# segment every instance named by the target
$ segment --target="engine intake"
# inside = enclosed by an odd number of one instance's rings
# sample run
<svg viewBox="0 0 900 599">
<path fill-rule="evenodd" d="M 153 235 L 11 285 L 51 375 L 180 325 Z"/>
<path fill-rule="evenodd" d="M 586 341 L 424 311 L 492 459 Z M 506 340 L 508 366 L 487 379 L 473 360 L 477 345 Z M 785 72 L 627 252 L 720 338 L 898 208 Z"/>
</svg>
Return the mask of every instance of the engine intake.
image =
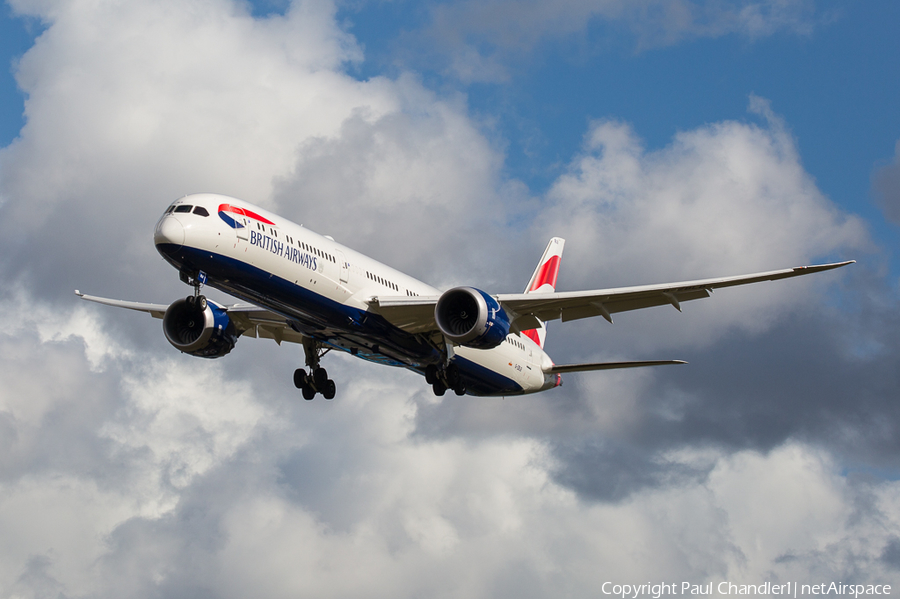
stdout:
<svg viewBox="0 0 900 599">
<path fill-rule="evenodd" d="M 166 338 L 176 349 L 195 356 L 207 358 L 216 358 L 228 354 L 233 348 L 237 339 L 236 329 L 224 309 L 198 298 L 189 297 L 173 302 L 167 309 L 163 319 L 163 327 Z"/>
<path fill-rule="evenodd" d="M 446 338 L 457 344 L 478 349 L 490 349 L 498 346 L 509 335 L 510 323 L 507 314 L 495 299 L 483 291 L 470 287 L 458 287 L 445 292 L 438 301 L 435 308 L 435 319 L 439 328 Z"/>
</svg>

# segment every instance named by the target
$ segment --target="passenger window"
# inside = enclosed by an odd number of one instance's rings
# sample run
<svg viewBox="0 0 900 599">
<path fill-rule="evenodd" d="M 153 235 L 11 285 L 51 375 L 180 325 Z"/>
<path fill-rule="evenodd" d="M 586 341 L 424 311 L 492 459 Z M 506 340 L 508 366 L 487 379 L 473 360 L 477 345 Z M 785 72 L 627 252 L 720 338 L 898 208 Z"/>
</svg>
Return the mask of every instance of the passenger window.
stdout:
<svg viewBox="0 0 900 599">
<path fill-rule="evenodd" d="M 208 217 L 209 215 L 208 211 L 203 207 L 201 206 L 196 206 L 193 211 L 193 213 L 204 217 Z"/>
<path fill-rule="evenodd" d="M 180 205 L 175 208 L 174 212 L 177 213 L 188 213 L 191 211 L 192 207 L 191 205 Z"/>
</svg>

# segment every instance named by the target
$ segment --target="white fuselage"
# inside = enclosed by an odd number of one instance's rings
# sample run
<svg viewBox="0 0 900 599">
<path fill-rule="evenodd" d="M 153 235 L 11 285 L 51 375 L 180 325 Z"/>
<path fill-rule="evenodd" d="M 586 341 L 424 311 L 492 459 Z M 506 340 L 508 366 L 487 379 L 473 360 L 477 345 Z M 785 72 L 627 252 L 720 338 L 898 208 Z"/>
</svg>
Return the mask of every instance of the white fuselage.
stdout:
<svg viewBox="0 0 900 599">
<path fill-rule="evenodd" d="M 421 373 L 428 364 L 451 360 L 467 380 L 468 393 L 479 395 L 506 395 L 537 392 L 560 384 L 557 376 L 543 374 L 552 363 L 542 348 L 526 335 L 510 334 L 504 342 L 491 350 L 456 346 L 448 350 L 423 335 L 411 335 L 388 323 L 369 308 L 371 297 L 438 296 L 441 291 L 367 256 L 254 205 L 218 194 L 194 194 L 174 201 L 157 225 L 155 240 L 160 253 L 177 268 L 192 274 L 202 272 L 208 285 L 287 317 L 297 332 L 369 360 L 409 368 Z"/>
</svg>

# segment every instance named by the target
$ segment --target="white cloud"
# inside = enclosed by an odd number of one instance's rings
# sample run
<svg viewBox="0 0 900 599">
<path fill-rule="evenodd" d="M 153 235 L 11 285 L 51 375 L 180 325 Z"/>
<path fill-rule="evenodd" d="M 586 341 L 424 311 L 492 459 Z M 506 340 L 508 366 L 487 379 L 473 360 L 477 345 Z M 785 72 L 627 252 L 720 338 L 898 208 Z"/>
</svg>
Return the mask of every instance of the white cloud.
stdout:
<svg viewBox="0 0 900 599">
<path fill-rule="evenodd" d="M 560 277 L 566 289 L 610 287 L 741 274 L 809 264 L 816 260 L 855 257 L 847 251 L 862 251 L 868 244 L 867 232 L 860 219 L 844 214 L 822 195 L 802 166 L 792 139 L 764 101 L 753 96 L 750 109 L 766 118 L 764 126 L 726 121 L 678 134 L 672 144 L 655 152 L 646 152 L 628 125 L 611 121 L 595 122 L 586 137 L 584 155 L 576 159 L 548 193 L 549 202 L 538 222 L 542 229 L 567 238 L 565 262 Z M 717 292 L 712 298 L 685 305 L 681 316 L 669 308 L 640 313 L 639 335 L 651 343 L 682 346 L 708 344 L 734 328 L 750 332 L 761 332 L 791 309 L 808 306 L 819 287 L 835 279 L 835 275 Z M 614 324 L 594 323 L 610 341 L 621 343 Z M 631 315 L 619 315 L 618 321 L 631 322 Z"/>
<path fill-rule="evenodd" d="M 89 595 L 103 585 L 94 572 L 96 559 L 107 551 L 107 537 L 117 525 L 136 515 L 131 499 L 115 490 L 105 489 L 89 478 L 62 473 L 26 476 L 14 482 L 0 484 L 0 528 L 3 532 L 0 542 L 0 592 L 7 597 L 22 597 L 35 596 L 35 586 L 49 578 L 59 586 L 58 591 L 66 595 Z M 36 562 L 45 562 L 42 580 L 29 580 L 27 574 Z"/>
<path fill-rule="evenodd" d="M 895 577 L 878 558 L 900 531 L 896 482 L 853 488 L 825 449 L 788 441 L 767 454 L 695 449 L 687 442 L 639 454 L 637 469 L 655 466 L 686 474 L 627 489 L 611 503 L 580 496 L 559 474 L 579 465 L 557 448 L 576 438 L 631 443 L 654 372 L 581 379 L 553 395 L 516 399 L 433 398 L 419 376 L 329 355 L 340 396 L 333 402 L 302 402 L 288 380 L 300 351 L 246 339 L 223 360 L 208 361 L 177 355 L 146 316 L 78 304 L 70 283 L 102 285 L 124 298 L 165 301 L 185 292 L 151 248 L 150 229 L 161 210 L 178 193 L 211 189 L 267 204 L 308 223 L 331 223 L 327 233 L 416 273 L 492 287 L 523 285 L 547 237 L 559 233 L 569 239 L 562 280 L 568 288 L 644 282 L 792 265 L 865 245 L 860 222 L 840 213 L 815 188 L 782 124 L 757 100 L 764 125 L 726 122 L 683 133 L 668 148 L 647 153 L 627 125 L 607 121 L 591 126 L 583 152 L 541 201 L 501 175 L 502 157 L 467 115 L 464 100 L 431 94 L 413 76 L 358 82 L 341 70 L 360 51 L 335 23 L 333 3 L 295 2 L 285 16 L 256 21 L 228 2 L 15 2 L 17 11 L 41 15 L 49 27 L 19 65 L 19 80 L 28 93 L 28 122 L 19 140 L 0 153 L 4 318 L 0 347 L 0 595 L 170 596 L 184 594 L 227 596 L 589 596 L 606 577 L 734 577 L 797 576 L 805 572 Z M 773 286 L 763 291 L 709 299 L 680 317 L 672 311 L 648 313 L 645 348 L 711 344 L 729 326 L 756 333 L 797 306 L 816 304 L 807 286 Z M 594 326 L 561 325 L 552 334 L 581 354 L 598 351 Z M 642 347 L 625 320 L 602 340 L 624 353 Z M 581 464 L 622 474 L 628 463 Z M 777 503 L 780 514 L 759 509 Z"/>
<path fill-rule="evenodd" d="M 541 438 L 504 434 L 471 439 L 454 435 L 434 438 L 420 434 L 418 412 L 430 405 L 416 379 L 346 359 L 340 401 L 306 403 L 252 374 L 226 377 L 227 362 L 155 357 L 140 349 L 124 358 L 105 352 L 98 370 L 120 378 L 98 418 L 79 417 L 78 435 L 100 444 L 93 459 L 75 469 L 56 452 L 22 476 L 4 475 L 0 505 L 0 588 L 26 596 L 43 584 L 68 594 L 152 596 L 199 588 L 220 597 L 240 597 L 253 590 L 274 597 L 308 594 L 331 596 L 545 596 L 562 588 L 576 596 L 590 594 L 606 579 L 623 582 L 654 576 L 701 581 L 712 578 L 751 582 L 764 578 L 800 580 L 809 575 L 894 581 L 896 576 L 880 558 L 883 550 L 900 532 L 896 482 L 854 485 L 838 472 L 828 452 L 792 441 L 768 453 L 681 449 L 655 457 L 672 470 L 686 466 L 701 474 L 672 479 L 610 504 L 586 501 L 555 479 L 557 459 Z M 41 344 L 43 353 L 64 341 L 33 329 L 6 342 Z M 2 375 L 14 383 L 32 379 L 34 371 L 15 367 Z M 501 405 L 504 412 L 519 411 L 518 400 L 468 403 Z M 72 340 L 93 334 L 90 325 L 68 331 Z M 53 423 L 46 419 L 37 426 L 44 437 L 54 434 Z M 84 344 L 69 344 L 86 365 Z M 563 424 L 560 435 L 578 431 Z"/>
<path fill-rule="evenodd" d="M 156 517 L 174 508 L 181 492 L 196 478 L 229 459 L 248 442 L 261 421 L 273 418 L 253 397 L 250 383 L 228 380 L 224 375 L 225 363 L 216 362 L 208 367 L 189 363 L 183 355 L 181 361 L 173 358 L 145 363 L 130 376 L 125 377 L 121 384 L 125 405 L 97 430 L 98 437 L 113 441 L 109 448 L 113 459 L 121 458 L 131 462 L 132 490 L 143 497 L 142 516 Z"/>
<path fill-rule="evenodd" d="M 358 111 L 345 121 L 338 136 L 310 138 L 299 147 L 296 164 L 290 176 L 279 179 L 275 198 L 283 214 L 394 266 L 437 284 L 464 272 L 469 276 L 496 276 L 498 262 L 484 260 L 486 246 L 495 248 L 501 263 L 508 259 L 497 238 L 506 234 L 507 215 L 527 197 L 520 185 L 500 181 L 501 155 L 493 149 L 466 114 L 462 102 L 445 100 L 423 90 L 418 82 L 407 75 L 396 82 L 395 88 L 401 99 L 400 110 L 380 116 Z M 459 243 L 466 238 L 473 243 Z"/>
<path fill-rule="evenodd" d="M 873 188 L 877 200 L 886 217 L 895 224 L 900 224 L 900 140 L 895 148 L 895 154 L 890 163 L 882 165 L 876 168 L 873 174 Z"/>
<path fill-rule="evenodd" d="M 3 183 L 5 269 L 43 286 L 52 278 L 70 288 L 101 284 L 102 280 L 136 271 L 150 271 L 161 264 L 148 241 L 153 223 L 167 204 L 184 193 L 213 190 L 269 205 L 274 177 L 287 175 L 293 166 L 294 150 L 307 138 L 337 136 L 345 119 L 358 110 L 375 118 L 398 107 L 393 85 L 380 79 L 361 83 L 341 72 L 340 66 L 361 56 L 353 40 L 334 23 L 334 6 L 327 2 L 295 2 L 284 17 L 254 20 L 235 4 L 222 0 L 198 0 L 191 2 L 132 3 L 112 2 L 15 3 L 19 12 L 39 14 L 50 25 L 18 63 L 17 80 L 27 94 L 25 126 L 16 142 L 0 151 L 0 177 Z M 76 240 L 53 233 L 64 227 L 93 232 Z"/>
</svg>

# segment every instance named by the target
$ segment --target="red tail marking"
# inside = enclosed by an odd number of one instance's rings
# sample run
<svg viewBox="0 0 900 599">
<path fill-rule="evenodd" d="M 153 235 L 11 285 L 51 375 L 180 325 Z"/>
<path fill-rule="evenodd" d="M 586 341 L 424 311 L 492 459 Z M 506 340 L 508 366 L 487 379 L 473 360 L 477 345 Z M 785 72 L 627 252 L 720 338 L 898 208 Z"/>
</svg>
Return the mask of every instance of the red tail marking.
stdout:
<svg viewBox="0 0 900 599">
<path fill-rule="evenodd" d="M 522 335 L 523 334 L 531 339 L 540 346 L 540 341 L 538 333 L 536 329 L 531 329 L 529 330 L 522 331 Z"/>
<path fill-rule="evenodd" d="M 560 257 L 555 255 L 542 265 L 534 282 L 528 291 L 533 291 L 545 284 L 548 284 L 555 288 L 560 264 Z"/>
</svg>

